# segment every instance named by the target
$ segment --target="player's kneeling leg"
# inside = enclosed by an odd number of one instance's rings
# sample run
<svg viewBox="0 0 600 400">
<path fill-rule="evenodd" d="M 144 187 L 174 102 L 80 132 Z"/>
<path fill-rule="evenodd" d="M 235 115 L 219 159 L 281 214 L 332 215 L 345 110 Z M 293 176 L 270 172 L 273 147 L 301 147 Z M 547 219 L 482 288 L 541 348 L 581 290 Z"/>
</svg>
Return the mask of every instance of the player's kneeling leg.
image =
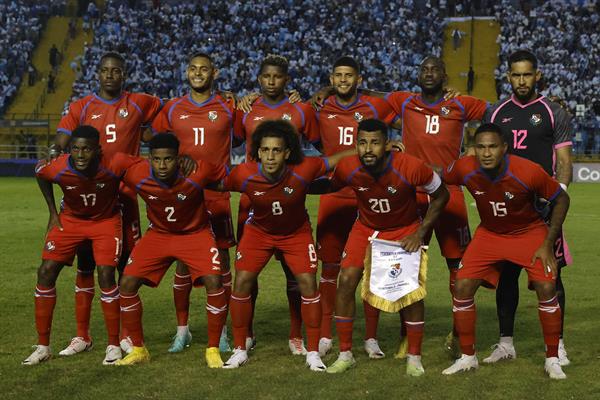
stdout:
<svg viewBox="0 0 600 400">
<path fill-rule="evenodd" d="M 144 344 L 143 337 L 142 317 L 143 309 L 142 302 L 139 296 L 138 291 L 142 284 L 142 280 L 136 277 L 128 275 L 124 275 L 121 279 L 120 286 L 120 315 L 123 327 L 127 330 L 133 344 L 133 349 L 127 356 L 122 359 L 115 362 L 116 366 L 131 365 L 150 361 L 150 356 Z"/>
</svg>

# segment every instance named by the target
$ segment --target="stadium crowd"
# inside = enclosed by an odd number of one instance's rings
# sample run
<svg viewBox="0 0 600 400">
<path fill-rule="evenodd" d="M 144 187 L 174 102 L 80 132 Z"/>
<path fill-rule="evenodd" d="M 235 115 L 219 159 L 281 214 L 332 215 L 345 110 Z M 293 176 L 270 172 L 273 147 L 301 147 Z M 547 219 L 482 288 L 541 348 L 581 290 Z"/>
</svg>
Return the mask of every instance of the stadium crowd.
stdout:
<svg viewBox="0 0 600 400">
<path fill-rule="evenodd" d="M 540 68 L 543 72 L 545 85 L 541 93 L 557 96 L 565 100 L 571 112 L 575 117 L 575 138 L 574 149 L 576 153 L 591 153 L 596 154 L 600 152 L 600 134 L 593 135 L 600 129 L 600 60 L 600 15 L 597 8 L 581 2 L 559 1 L 543 2 L 539 5 L 525 10 L 515 7 L 512 1 L 504 0 L 495 6 L 495 17 L 501 23 L 502 29 L 498 39 L 500 47 L 500 63 L 495 73 L 499 85 L 498 90 L 503 96 L 511 93 L 511 87 L 505 79 L 508 55 L 519 48 L 534 48 L 540 61 Z M 585 119 L 577 108 L 578 104 L 585 106 Z"/>
</svg>

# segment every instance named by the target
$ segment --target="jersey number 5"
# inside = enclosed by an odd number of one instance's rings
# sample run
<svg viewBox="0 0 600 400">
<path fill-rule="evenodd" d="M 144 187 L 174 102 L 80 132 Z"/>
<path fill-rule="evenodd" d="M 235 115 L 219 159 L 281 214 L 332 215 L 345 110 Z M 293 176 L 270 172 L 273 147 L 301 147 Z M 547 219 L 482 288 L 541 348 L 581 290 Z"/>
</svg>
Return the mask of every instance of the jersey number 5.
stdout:
<svg viewBox="0 0 600 400">
<path fill-rule="evenodd" d="M 116 142 L 116 138 L 117 134 L 116 129 L 116 124 L 109 124 L 105 126 L 106 142 L 108 143 L 112 143 Z"/>
</svg>

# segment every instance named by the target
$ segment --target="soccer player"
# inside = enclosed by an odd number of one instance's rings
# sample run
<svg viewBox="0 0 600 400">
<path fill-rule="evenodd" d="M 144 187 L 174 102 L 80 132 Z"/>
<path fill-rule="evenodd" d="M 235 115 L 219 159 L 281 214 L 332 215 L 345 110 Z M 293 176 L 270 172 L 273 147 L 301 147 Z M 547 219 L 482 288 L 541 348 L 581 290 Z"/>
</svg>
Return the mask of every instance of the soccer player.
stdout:
<svg viewBox="0 0 600 400">
<path fill-rule="evenodd" d="M 393 109 L 402 118 L 402 141 L 405 147 L 404 151 L 424 161 L 435 170 L 442 170 L 460 157 L 462 151 L 464 123 L 473 120 L 481 120 L 487 107 L 486 101 L 469 96 L 458 96 L 448 99 L 444 97 L 444 89 L 447 79 L 444 62 L 439 57 L 429 56 L 424 59 L 419 66 L 418 81 L 422 93 L 414 93 L 397 91 L 389 93 L 385 97 Z M 434 231 L 449 271 L 449 288 L 451 293 L 459 263 L 470 240 L 470 234 L 467 211 L 461 187 L 457 185 L 447 185 L 451 198 L 425 239 L 425 244 L 429 243 Z M 418 191 L 417 196 L 420 214 L 425 215 L 429 205 L 429 196 L 424 191 Z M 445 346 L 447 350 L 453 352 L 455 356 L 459 353 L 455 330 L 448 335 Z M 406 349 L 406 337 L 404 333 L 398 356 L 404 356 Z"/>
<path fill-rule="evenodd" d="M 35 291 L 35 317 L 38 334 L 38 344 L 35 350 L 22 364 L 33 365 L 47 360 L 51 357 L 50 342 L 50 333 L 53 313 L 56 302 L 56 280 L 64 265 L 72 265 L 76 250 L 83 242 L 90 241 L 95 255 L 101 292 L 101 303 L 108 334 L 108 344 L 103 364 L 110 365 L 121 359 L 121 350 L 119 346 L 119 294 L 115 279 L 115 269 L 121 253 L 122 235 L 121 216 L 117 200 L 120 178 L 124 168 L 116 166 L 125 163 L 121 156 L 109 157 L 102 155 L 99 143 L 99 133 L 94 127 L 82 125 L 72 131 L 70 137 L 70 154 L 65 154 L 37 166 L 36 171 L 37 180 L 48 207 L 50 215 L 42 258 L 42 263 L 38 270 L 37 285 Z M 63 198 L 60 214 L 57 210 L 52 186 L 53 182 L 62 188 Z"/>
<path fill-rule="evenodd" d="M 160 134 L 150 140 L 150 159 L 141 161 L 129 168 L 123 178 L 124 183 L 135 190 L 146 203 L 148 216 L 151 226 L 132 252 L 120 283 L 120 301 L 122 322 L 132 340 L 133 350 L 115 365 L 130 365 L 148 361 L 150 357 L 144 343 L 142 324 L 142 303 L 138 291 L 142 284 L 156 287 L 174 260 L 179 260 L 187 265 L 193 286 L 205 286 L 207 295 L 208 345 L 205 356 L 209 368 L 219 368 L 223 365 L 219 351 L 219 339 L 227 313 L 227 299 L 221 280 L 221 260 L 204 201 L 203 189 L 209 184 L 220 180 L 226 176 L 226 165 L 218 166 L 199 160 L 196 171 L 186 178 L 180 172 L 178 166 L 179 141 L 173 134 Z"/>
<path fill-rule="evenodd" d="M 511 262 L 528 272 L 529 288 L 535 290 L 539 301 L 538 309 L 546 348 L 545 370 L 552 379 L 565 379 L 558 357 L 558 349 L 561 319 L 561 310 L 557 299 L 556 280 L 558 269 L 553 249 L 555 241 L 559 236 L 569 205 L 569 198 L 558 182 L 550 177 L 539 164 L 514 155 L 508 155 L 509 140 L 500 127 L 493 124 L 483 124 L 475 132 L 475 156 L 464 157 L 448 167 L 443 176 L 444 181 L 450 184 L 466 186 L 475 199 L 481 222 L 462 260 L 462 264 L 458 271 L 455 286 L 453 304 L 454 323 L 459 334 L 460 344 L 463 356 L 442 372 L 446 375 L 477 368 L 478 363 L 475 351 L 475 332 L 476 310 L 474 296 L 480 285 L 496 288 L 504 262 Z M 555 204 L 549 228 L 533 206 L 537 196 Z"/>
<path fill-rule="evenodd" d="M 126 78 L 126 63 L 124 58 L 116 53 L 108 52 L 101 57 L 98 70 L 99 85 L 100 89 L 98 93 L 91 94 L 71 104 L 66 115 L 60 121 L 57 128 L 56 144 L 51 147 L 51 153 L 56 154 L 65 149 L 72 131 L 80 125 L 91 125 L 99 131 L 103 155 L 108 158 L 119 152 L 135 156 L 139 154 L 140 144 L 144 134 L 147 141 L 151 136 L 143 128 L 149 125 L 161 107 L 161 101 L 156 97 L 140 93 L 130 93 L 122 89 Z M 94 278 L 93 274 L 94 258 L 88 246 L 83 246 L 78 252 L 78 266 L 75 293 L 75 310 L 77 325 L 77 332 L 68 347 L 58 354 L 67 356 L 74 355 L 80 352 L 90 350 L 93 345 L 89 330 L 91 306 L 94 295 Z M 119 196 L 123 214 L 123 250 L 119 268 L 122 269 L 134 244 L 139 238 L 139 210 L 135 192 L 122 186 Z M 130 349 L 129 341 L 124 338 L 121 342 L 124 351 Z"/>
<path fill-rule="evenodd" d="M 318 142 L 319 134 L 315 111 L 310 105 L 297 102 L 292 104 L 285 91 L 291 79 L 289 75 L 289 63 L 287 59 L 279 55 L 271 54 L 263 59 L 259 68 L 258 81 L 261 91 L 260 96 L 253 101 L 250 112 L 236 114 L 236 123 L 234 133 L 236 139 L 246 142 L 246 159 L 250 161 L 252 149 L 252 137 L 258 125 L 267 120 L 286 120 L 295 127 L 297 132 L 310 142 Z M 293 355 L 305 355 L 306 351 L 302 337 L 302 319 L 300 309 L 301 301 L 297 283 L 292 272 L 286 265 L 284 260 L 280 260 L 287 279 L 286 292 L 288 300 L 291 321 L 289 336 L 289 348 Z M 243 192 L 240 197 L 237 234 L 239 241 L 242 236 L 245 224 L 249 217 L 250 207 L 250 198 Z M 248 341 L 249 347 L 253 347 L 255 341 L 251 322 Z M 253 291 L 253 305 L 255 304 L 258 291 L 258 286 Z"/>
<path fill-rule="evenodd" d="M 308 214 L 305 208 L 305 199 L 311 182 L 322 176 L 342 157 L 353 153 L 345 152 L 327 159 L 303 156 L 297 132 L 289 122 L 280 120 L 271 120 L 260 123 L 253 135 L 251 156 L 253 161 L 247 162 L 235 168 L 219 187 L 224 190 L 237 191 L 248 194 L 253 212 L 246 224 L 244 233 L 237 248 L 234 287 L 230 302 L 235 350 L 223 368 L 238 368 L 248 361 L 246 341 L 252 316 L 251 290 L 261 271 L 274 253 L 278 252 L 293 273 L 302 297 L 301 311 L 307 334 L 307 345 L 306 362 L 312 371 L 324 371 L 325 367 L 318 352 L 321 312 L 320 296 L 317 288 L 316 277 L 318 261 Z"/>
<path fill-rule="evenodd" d="M 448 192 L 437 174 L 421 160 L 403 153 L 385 151 L 389 140 L 387 127 L 384 122 L 374 119 L 367 119 L 360 122 L 357 129 L 356 147 L 358 155 L 344 159 L 338 164 L 332 179 L 333 188 L 349 187 L 355 193 L 359 211 L 358 218 L 352 228 L 343 253 L 335 307 L 336 328 L 340 344 L 339 358 L 326 371 L 330 373 L 344 372 L 355 364 L 352 352 L 352 335 L 355 310 L 355 292 L 363 274 L 365 253 L 370 237 L 398 241 L 406 251 L 413 252 L 418 251 L 424 242 L 426 234 L 442 211 L 449 197 Z M 424 304 L 421 299 L 400 311 L 407 327 L 408 347 L 407 374 L 420 377 L 424 372 L 421 360 L 421 346 L 424 324 Z M 425 216 L 421 219 L 418 214 L 417 191 L 420 186 L 432 199 Z"/>
<path fill-rule="evenodd" d="M 493 123 L 499 126 L 504 135 L 511 138 L 508 144 L 508 152 L 533 161 L 540 165 L 546 172 L 557 179 L 565 191 L 572 179 L 572 133 L 571 116 L 558 104 L 551 101 L 536 91 L 536 84 L 541 78 L 541 72 L 537 67 L 537 59 L 530 51 L 520 50 L 510 55 L 508 61 L 509 70 L 507 76 L 512 88 L 513 93 L 510 98 L 500 100 L 485 113 L 484 121 Z M 514 321 L 519 299 L 518 279 L 521 269 L 517 266 L 506 266 L 502 271 L 496 294 L 496 299 L 500 333 L 500 340 L 489 357 L 482 360 L 487 363 L 493 363 L 505 359 L 512 359 L 517 356 L 513 342 Z M 562 311 L 561 330 L 561 337 L 559 345 L 559 359 L 563 367 L 570 363 L 562 338 L 565 308 L 565 291 L 561 276 L 561 269 L 572 261 L 562 230 L 555 242 L 555 255 L 558 259 L 559 269 L 556 281 L 558 300 Z"/>
<path fill-rule="evenodd" d="M 359 65 L 353 58 L 345 56 L 335 61 L 330 76 L 330 83 L 335 93 L 325 100 L 322 108 L 317 114 L 320 133 L 320 143 L 319 148 L 325 156 L 331 156 L 343 150 L 355 148 L 356 130 L 360 121 L 376 117 L 388 124 L 395 124 L 398 118 L 385 100 L 359 94 L 357 88 L 363 83 Z M 337 281 L 342 253 L 351 228 L 357 216 L 356 196 L 349 187 L 337 192 L 321 196 L 319 205 L 317 229 L 317 242 L 322 265 L 320 284 L 323 312 L 319 350 L 322 356 L 328 353 L 332 347 L 332 336 L 331 327 L 336 295 Z M 371 359 L 384 357 L 376 339 L 379 311 L 364 301 L 366 326 L 365 337 L 365 349 Z"/>
<path fill-rule="evenodd" d="M 232 104 L 214 92 L 213 86 L 219 72 L 210 55 L 203 53 L 195 53 L 189 59 L 187 69 L 187 77 L 191 90 L 187 95 L 173 99 L 167 102 L 152 124 L 153 132 L 171 132 L 176 135 L 180 142 L 180 151 L 195 160 L 201 160 L 217 165 L 230 165 L 231 137 L 235 115 Z M 206 190 L 205 195 L 205 203 L 218 248 L 227 300 L 231 292 L 231 280 L 229 249 L 235 245 L 230 203 L 230 194 Z M 186 265 L 178 261 L 173 286 L 173 291 L 177 320 L 177 332 L 169 349 L 171 353 L 180 352 L 191 343 L 192 337 L 188 325 L 189 308 L 192 285 L 191 276 Z M 224 329 L 220 343 L 221 351 L 228 351 L 227 335 Z"/>
</svg>

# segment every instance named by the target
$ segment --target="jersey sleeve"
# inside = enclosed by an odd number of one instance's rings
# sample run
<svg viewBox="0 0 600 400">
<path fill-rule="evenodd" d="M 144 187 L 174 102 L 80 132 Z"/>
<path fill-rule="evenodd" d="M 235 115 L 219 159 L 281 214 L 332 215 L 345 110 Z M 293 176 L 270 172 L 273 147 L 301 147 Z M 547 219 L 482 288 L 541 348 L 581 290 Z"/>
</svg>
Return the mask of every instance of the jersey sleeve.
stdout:
<svg viewBox="0 0 600 400">
<path fill-rule="evenodd" d="M 459 96 L 456 100 L 464 106 L 465 120 L 467 121 L 482 120 L 487 109 L 489 105 L 485 100 L 480 99 L 470 96 Z"/>
<path fill-rule="evenodd" d="M 316 157 L 305 157 L 304 162 L 307 167 L 307 177 L 309 181 L 316 179 L 324 175 L 329 170 L 329 166 L 328 162 L 326 158 Z"/>
<path fill-rule="evenodd" d="M 51 161 L 46 160 L 42 160 L 36 165 L 35 170 L 36 177 L 46 181 L 55 182 L 55 180 L 60 171 L 64 170 L 64 163 L 63 158 L 69 155 L 63 155 Z"/>
<path fill-rule="evenodd" d="M 205 186 L 206 184 L 218 182 L 222 181 L 227 175 L 227 167 L 223 164 L 218 165 L 199 160 L 197 170 L 200 174 L 202 178 L 201 186 Z"/>
<path fill-rule="evenodd" d="M 431 183 L 437 174 L 434 174 L 433 170 L 422 161 L 414 157 L 409 156 L 407 159 L 406 178 L 411 185 L 424 187 Z"/>
<path fill-rule="evenodd" d="M 233 134 L 236 139 L 243 141 L 245 141 L 246 137 L 246 133 L 244 124 L 245 116 L 248 114 L 241 112 L 237 112 L 234 116 L 234 121 Z"/>
<path fill-rule="evenodd" d="M 138 99 L 143 112 L 143 126 L 149 126 L 162 108 L 163 104 L 161 99 L 157 97 L 144 94 Z"/>
<path fill-rule="evenodd" d="M 223 180 L 223 185 L 226 190 L 231 191 L 239 192 L 243 192 L 242 188 L 243 184 L 248 176 L 246 165 L 246 163 L 242 163 L 232 169 L 229 173 Z"/>
<path fill-rule="evenodd" d="M 463 171 L 466 160 L 469 157 L 465 157 L 455 161 L 446 167 L 441 173 L 441 178 L 443 182 L 449 185 L 464 185 L 464 176 Z"/>
<path fill-rule="evenodd" d="M 385 99 L 393 110 L 398 116 L 402 116 L 402 106 L 409 97 L 413 95 L 413 93 L 409 92 L 398 91 L 394 91 L 387 94 Z"/>
<path fill-rule="evenodd" d="M 331 183 L 332 190 L 336 191 L 341 189 L 349 184 L 348 179 L 350 175 L 348 169 L 349 169 L 349 165 L 346 158 L 339 162 L 334 171 L 330 179 Z"/>
<path fill-rule="evenodd" d="M 533 163 L 527 170 L 530 172 L 530 187 L 541 197 L 549 201 L 553 201 L 562 189 L 559 182 L 546 173 L 546 172 L 540 165 Z"/>
<path fill-rule="evenodd" d="M 77 101 L 70 104 L 68 108 L 67 113 L 62 117 L 57 126 L 57 132 L 65 134 L 70 136 L 72 131 L 80 125 L 80 120 L 82 109 L 81 101 Z"/>
<path fill-rule="evenodd" d="M 119 152 L 112 156 L 109 164 L 109 168 L 113 174 L 117 176 L 122 178 L 128 168 L 129 168 L 135 164 L 142 162 L 144 159 L 140 157 L 134 156 Z"/>
<path fill-rule="evenodd" d="M 399 117 L 399 116 L 386 100 L 377 98 L 371 98 L 370 102 L 371 102 L 376 109 L 377 110 L 378 118 L 384 122 L 388 125 L 390 125 L 396 121 Z"/>
<path fill-rule="evenodd" d="M 172 129 L 168 116 L 170 110 L 174 104 L 171 100 L 160 110 L 154 119 L 151 126 L 152 131 L 154 134 L 158 133 L 162 133 L 171 131 Z"/>
<path fill-rule="evenodd" d="M 556 103 L 550 103 L 551 108 L 554 115 L 555 120 L 554 129 L 554 144 L 555 148 L 557 148 L 572 145 L 573 130 L 572 121 L 572 116 L 566 111 Z"/>
<path fill-rule="evenodd" d="M 309 104 L 303 103 L 298 104 L 300 109 L 304 116 L 304 125 L 302 135 L 311 143 L 316 143 L 320 141 L 320 133 L 315 110 Z"/>
</svg>

